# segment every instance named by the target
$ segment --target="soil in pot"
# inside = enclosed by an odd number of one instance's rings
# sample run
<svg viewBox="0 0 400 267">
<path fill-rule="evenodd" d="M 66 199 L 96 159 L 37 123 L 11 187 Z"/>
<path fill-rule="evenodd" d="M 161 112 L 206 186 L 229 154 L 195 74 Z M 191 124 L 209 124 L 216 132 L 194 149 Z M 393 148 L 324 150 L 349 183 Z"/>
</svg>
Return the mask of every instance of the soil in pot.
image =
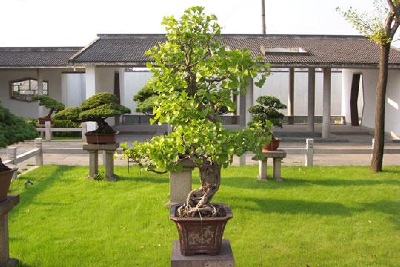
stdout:
<svg viewBox="0 0 400 267">
<path fill-rule="evenodd" d="M 221 204 L 213 204 L 218 210 L 216 217 L 189 217 L 187 218 L 177 217 L 177 211 L 181 204 L 171 206 L 170 211 L 170 219 L 175 222 L 178 230 L 179 236 L 180 250 L 182 255 L 187 256 L 198 254 L 218 255 L 221 250 L 222 238 L 226 223 L 233 217 L 231 210 L 227 205 Z"/>
</svg>

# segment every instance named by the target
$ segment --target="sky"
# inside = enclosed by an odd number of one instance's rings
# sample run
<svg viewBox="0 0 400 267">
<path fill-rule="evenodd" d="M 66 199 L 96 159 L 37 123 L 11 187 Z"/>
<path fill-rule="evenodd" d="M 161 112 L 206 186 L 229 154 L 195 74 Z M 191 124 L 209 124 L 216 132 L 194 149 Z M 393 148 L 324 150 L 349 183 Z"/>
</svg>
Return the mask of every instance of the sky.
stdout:
<svg viewBox="0 0 400 267">
<path fill-rule="evenodd" d="M 86 46 L 95 40 L 98 34 L 141 33 L 165 33 L 164 27 L 160 24 L 163 17 L 173 15 L 178 19 L 186 8 L 197 5 L 205 7 L 206 14 L 216 14 L 223 33 L 258 34 L 262 33 L 261 0 L 135 0 L 70 0 L 66 1 L 54 0 L 0 0 L 0 7 L 1 12 L 0 21 L 0 47 L 71 46 Z M 372 0 L 265 0 L 266 31 L 270 34 L 319 34 L 360 35 L 336 10 L 336 6 L 346 10 L 351 6 L 360 11 L 372 10 Z"/>
</svg>

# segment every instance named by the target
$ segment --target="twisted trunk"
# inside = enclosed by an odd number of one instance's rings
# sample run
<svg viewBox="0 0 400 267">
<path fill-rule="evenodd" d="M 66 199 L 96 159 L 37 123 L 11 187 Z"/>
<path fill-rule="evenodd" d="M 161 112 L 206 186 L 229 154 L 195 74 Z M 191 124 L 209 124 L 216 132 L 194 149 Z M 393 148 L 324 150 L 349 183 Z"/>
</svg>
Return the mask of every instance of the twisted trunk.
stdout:
<svg viewBox="0 0 400 267">
<path fill-rule="evenodd" d="M 208 161 L 204 161 L 199 167 L 200 178 L 201 182 L 201 187 L 197 189 L 191 191 L 188 196 L 186 202 L 178 211 L 179 216 L 184 217 L 193 217 L 197 216 L 204 217 L 218 216 L 217 209 L 210 204 L 213 197 L 218 190 L 221 182 L 221 166 L 213 162 Z"/>
</svg>

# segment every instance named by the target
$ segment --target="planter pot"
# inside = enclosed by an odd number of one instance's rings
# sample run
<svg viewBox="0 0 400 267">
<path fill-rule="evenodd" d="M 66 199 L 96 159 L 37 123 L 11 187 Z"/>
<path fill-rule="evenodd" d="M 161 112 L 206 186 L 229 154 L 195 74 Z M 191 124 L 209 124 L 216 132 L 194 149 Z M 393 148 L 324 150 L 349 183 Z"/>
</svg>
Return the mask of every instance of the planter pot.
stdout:
<svg viewBox="0 0 400 267">
<path fill-rule="evenodd" d="M 116 143 L 116 134 L 107 134 L 91 133 L 89 132 L 85 134 L 86 138 L 86 142 L 89 144 L 105 144 Z"/>
<path fill-rule="evenodd" d="M 280 139 L 274 138 L 270 141 L 270 143 L 268 144 L 263 146 L 263 151 L 276 151 L 279 147 L 280 143 Z"/>
<path fill-rule="evenodd" d="M 179 204 L 171 206 L 170 211 L 170 220 L 175 222 L 178 230 L 179 236 L 180 250 L 182 255 L 187 256 L 198 254 L 218 255 L 221 249 L 222 239 L 225 226 L 228 220 L 232 218 L 232 213 L 229 207 L 223 204 L 212 204 L 215 206 L 225 211 L 224 217 L 202 218 L 198 217 L 192 218 L 181 218 L 176 216 L 176 211 L 180 206 Z"/>
<path fill-rule="evenodd" d="M 7 198 L 8 193 L 12 178 L 14 174 L 18 169 L 19 168 L 12 168 L 12 169 L 8 171 L 4 171 L 0 172 L 0 202 L 5 201 Z"/>
</svg>

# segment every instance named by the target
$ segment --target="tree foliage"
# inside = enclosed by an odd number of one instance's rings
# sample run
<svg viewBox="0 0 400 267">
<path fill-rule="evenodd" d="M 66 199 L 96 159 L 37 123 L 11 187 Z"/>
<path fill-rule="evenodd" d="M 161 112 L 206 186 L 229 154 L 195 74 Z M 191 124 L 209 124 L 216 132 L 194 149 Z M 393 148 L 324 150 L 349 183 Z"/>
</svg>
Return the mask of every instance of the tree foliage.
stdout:
<svg viewBox="0 0 400 267">
<path fill-rule="evenodd" d="M 42 106 L 43 106 L 50 110 L 49 111 L 48 115 L 45 117 L 50 118 L 53 113 L 56 112 L 63 110 L 65 107 L 65 105 L 61 102 L 54 99 L 46 95 L 34 95 L 33 94 L 32 99 L 35 100 L 39 101 L 39 105 Z"/>
<path fill-rule="evenodd" d="M 113 94 L 109 92 L 99 92 L 82 102 L 79 107 L 70 107 L 63 110 L 55 114 L 54 119 L 59 120 L 69 120 L 77 122 L 82 122 L 93 121 L 98 123 L 98 128 L 94 131 L 100 133 L 114 133 L 114 131 L 108 124 L 105 120 L 106 118 L 120 115 L 130 113 L 130 109 L 120 104 L 118 97 Z"/>
<path fill-rule="evenodd" d="M 173 16 L 163 18 L 162 24 L 165 25 L 167 41 L 152 48 L 146 53 L 151 60 L 148 65 L 153 75 L 146 86 L 153 89 L 158 96 L 155 101 L 153 123 L 168 123 L 173 130 L 165 135 L 153 137 L 149 142 L 139 143 L 134 143 L 132 147 L 126 150 L 126 154 L 134 159 L 141 165 L 152 171 L 164 171 L 179 170 L 179 163 L 185 159 L 192 161 L 199 168 L 202 187 L 193 191 L 189 194 L 186 206 L 192 215 L 201 211 L 209 211 L 209 202 L 220 186 L 220 170 L 231 163 L 233 155 L 240 155 L 248 151 L 254 151 L 261 156 L 261 145 L 270 139 L 270 135 L 261 135 L 259 128 L 248 128 L 236 131 L 223 128 L 220 116 L 222 108 L 232 112 L 237 108 L 232 98 L 244 92 L 251 78 L 260 77 L 256 83 L 259 87 L 264 83 L 267 73 L 268 64 L 262 63 L 262 58 L 254 58 L 248 50 L 229 49 L 222 44 L 219 37 L 221 29 L 215 16 L 204 14 L 204 7 L 193 7 L 186 10 L 178 21 Z"/>
<path fill-rule="evenodd" d="M 385 133 L 385 106 L 387 82 L 388 78 L 389 57 L 391 45 L 400 23 L 400 0 L 374 0 L 375 12 L 369 13 L 359 14 L 355 9 L 351 8 L 343 12 L 338 7 L 338 11 L 341 12 L 345 19 L 354 25 L 361 33 L 372 41 L 378 44 L 380 48 L 379 73 L 378 81 L 376 89 L 375 122 L 373 156 L 371 160 L 371 171 L 376 172 L 382 171 Z"/>
<path fill-rule="evenodd" d="M 9 110 L 0 105 L 0 147 L 5 147 L 12 144 L 27 140 L 31 140 L 37 137 L 38 134 L 34 125 L 28 123 L 21 117 L 11 113 Z"/>
</svg>

